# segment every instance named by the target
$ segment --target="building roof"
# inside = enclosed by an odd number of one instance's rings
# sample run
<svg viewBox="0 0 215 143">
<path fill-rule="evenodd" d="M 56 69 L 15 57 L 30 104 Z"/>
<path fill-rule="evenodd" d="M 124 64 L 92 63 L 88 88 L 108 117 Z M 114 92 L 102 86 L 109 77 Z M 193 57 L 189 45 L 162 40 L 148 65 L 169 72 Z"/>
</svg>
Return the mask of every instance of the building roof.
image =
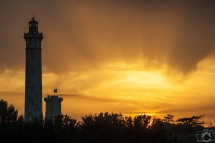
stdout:
<svg viewBox="0 0 215 143">
<path fill-rule="evenodd" d="M 38 23 L 34 18 L 34 16 L 31 21 L 28 23 Z"/>
</svg>

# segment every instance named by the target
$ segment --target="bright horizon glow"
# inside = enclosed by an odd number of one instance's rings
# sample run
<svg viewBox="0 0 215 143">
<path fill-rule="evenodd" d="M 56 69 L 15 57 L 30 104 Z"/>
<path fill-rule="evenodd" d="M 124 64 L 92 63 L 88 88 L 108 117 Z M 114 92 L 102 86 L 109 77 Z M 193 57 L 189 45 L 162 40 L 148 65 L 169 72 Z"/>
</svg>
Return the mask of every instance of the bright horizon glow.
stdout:
<svg viewBox="0 0 215 143">
<path fill-rule="evenodd" d="M 24 114 L 25 70 L 25 41 L 23 38 L 23 34 L 28 31 L 28 22 L 32 17 L 30 13 L 34 10 L 35 18 L 39 23 L 38 27 L 39 31 L 43 33 L 44 37 L 42 41 L 42 66 L 43 98 L 49 95 L 53 95 L 53 89 L 57 88 L 59 97 L 63 97 L 62 108 L 62 113 L 78 119 L 85 115 L 106 112 L 122 113 L 124 115 L 135 116 L 143 113 L 163 118 L 168 114 L 174 115 L 176 119 L 183 117 L 197 116 L 205 114 L 204 121 L 215 123 L 215 116 L 214 112 L 215 108 L 214 99 L 215 91 L 214 87 L 215 83 L 215 37 L 214 2 L 200 1 L 194 3 L 190 1 L 166 2 L 162 1 L 111 1 L 107 0 L 99 1 L 71 1 L 63 2 L 56 0 L 47 0 L 45 1 L 34 1 L 11 3 L 7 1 L 1 3 L 0 8 L 1 9 L 0 18 L 2 22 L 0 28 L 0 97 L 12 104 L 19 110 L 19 114 Z M 45 113 L 45 103 L 43 100 L 43 113 Z"/>
<path fill-rule="evenodd" d="M 174 83 L 162 70 L 152 71 L 136 70 L 118 71 L 111 70 L 97 71 L 91 71 L 89 75 L 76 73 L 72 72 L 65 75 L 59 75 L 52 73 L 43 73 L 43 98 L 50 94 L 54 88 L 58 88 L 59 96 L 64 98 L 62 105 L 62 113 L 67 114 L 78 119 L 86 114 L 92 114 L 102 112 L 108 112 L 121 113 L 126 116 L 134 116 L 144 114 L 163 118 L 165 115 L 170 114 L 174 115 L 176 119 L 182 117 L 186 117 L 196 115 L 206 114 L 205 118 L 207 122 L 209 121 L 213 122 L 213 118 L 207 118 L 207 111 L 198 109 L 207 105 L 214 94 L 213 87 L 213 80 L 209 80 L 210 78 L 215 76 L 213 72 L 203 72 L 206 70 L 215 68 L 205 66 L 181 83 L 176 81 Z M 0 74 L 0 78 L 8 82 L 3 82 L 0 93 L 3 97 L 4 92 L 11 95 L 11 97 L 15 97 L 13 94 L 23 95 L 18 98 L 12 99 L 7 97 L 2 99 L 7 100 L 9 104 L 14 104 L 19 111 L 19 114 L 23 114 L 24 99 L 24 74 L 23 70 L 18 71 L 6 70 L 4 74 Z M 199 64 L 199 68 L 208 63 L 212 62 L 209 58 Z M 200 86 L 206 81 L 211 82 L 211 86 L 203 87 Z M 194 97 L 199 94 L 202 95 L 191 103 L 189 99 Z M 199 111 L 194 114 L 190 114 L 189 109 L 195 109 Z M 180 109 L 186 111 L 186 107 L 189 112 L 181 113 L 174 112 Z M 95 84 L 88 86 L 93 76 Z M 202 90 L 209 90 L 208 95 L 203 95 Z M 43 100 L 43 113 L 45 113 L 45 104 Z M 110 78 L 100 78 L 105 76 L 112 77 Z M 168 109 L 168 105 L 172 108 L 172 110 Z M 173 94 L 175 98 L 171 98 Z M 79 110 L 71 110 L 73 109 L 81 109 Z M 59 83 L 60 82 L 59 86 L 55 83 Z M 14 78 L 7 78 L 12 76 Z M 183 100 L 183 102 L 177 102 Z M 10 91 L 10 93 L 6 92 Z M 189 97 L 185 96 L 189 95 Z"/>
</svg>

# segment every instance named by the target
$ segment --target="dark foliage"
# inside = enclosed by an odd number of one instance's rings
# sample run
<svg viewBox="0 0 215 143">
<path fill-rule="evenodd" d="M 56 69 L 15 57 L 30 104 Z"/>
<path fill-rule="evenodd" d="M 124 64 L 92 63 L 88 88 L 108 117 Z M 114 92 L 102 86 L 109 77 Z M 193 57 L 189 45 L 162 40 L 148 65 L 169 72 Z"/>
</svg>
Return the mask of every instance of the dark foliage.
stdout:
<svg viewBox="0 0 215 143">
<path fill-rule="evenodd" d="M 67 115 L 61 115 L 49 119 L 45 119 L 42 117 L 36 118 L 30 122 L 24 122 L 24 118 L 22 115 L 18 117 L 18 112 L 13 105 L 8 106 L 7 102 L 3 100 L 0 100 L 0 138 L 1 142 L 8 143 L 12 142 L 37 143 L 45 142 L 68 143 L 183 143 L 192 143 L 196 142 L 196 137 L 195 135 L 196 131 L 202 131 L 204 122 L 202 120 L 202 116 L 193 116 L 189 118 L 181 118 L 175 121 L 173 120 L 174 116 L 169 114 L 162 119 L 153 117 L 146 115 L 140 115 L 133 118 L 129 116 L 125 117 L 120 114 L 110 113 L 101 113 L 93 115 L 87 115 L 83 116 L 81 121 L 76 120 Z"/>
</svg>

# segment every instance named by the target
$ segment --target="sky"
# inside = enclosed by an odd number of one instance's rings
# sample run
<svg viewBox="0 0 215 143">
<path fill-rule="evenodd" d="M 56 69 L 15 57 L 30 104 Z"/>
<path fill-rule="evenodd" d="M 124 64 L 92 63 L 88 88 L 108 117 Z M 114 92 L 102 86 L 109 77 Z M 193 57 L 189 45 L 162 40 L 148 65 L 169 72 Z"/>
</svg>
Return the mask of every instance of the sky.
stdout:
<svg viewBox="0 0 215 143">
<path fill-rule="evenodd" d="M 215 55 L 215 1 L 209 1 L 192 0 L 184 1 L 166 1 L 98 0 L 65 0 L 61 1 L 55 0 L 21 0 L 17 1 L 13 0 L 0 0 L 0 97 L 12 104 L 19 110 L 19 114 L 24 114 L 25 64 L 25 46 L 24 33 L 28 32 L 28 22 L 34 17 L 39 23 L 39 31 L 43 33 L 44 38 L 42 42 L 42 65 L 43 97 L 54 94 L 53 89 L 57 88 L 59 97 L 63 97 L 62 108 L 62 113 L 70 115 L 73 118 L 78 119 L 82 116 L 95 113 L 106 112 L 121 113 L 127 116 L 134 116 L 142 114 L 146 114 L 162 118 L 168 114 L 174 115 L 175 119 L 201 115 L 205 115 L 204 120 L 207 122 L 212 122 L 215 126 Z M 45 103 L 43 100 L 43 112 L 45 112 Z"/>
</svg>

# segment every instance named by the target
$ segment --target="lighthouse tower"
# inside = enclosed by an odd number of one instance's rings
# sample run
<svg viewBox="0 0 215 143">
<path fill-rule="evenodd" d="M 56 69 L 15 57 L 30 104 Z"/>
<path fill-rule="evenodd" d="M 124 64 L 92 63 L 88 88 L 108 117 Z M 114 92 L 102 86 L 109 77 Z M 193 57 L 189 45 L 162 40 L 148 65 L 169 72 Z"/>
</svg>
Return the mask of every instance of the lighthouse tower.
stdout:
<svg viewBox="0 0 215 143">
<path fill-rule="evenodd" d="M 31 21 L 29 23 L 29 29 L 28 33 L 24 33 L 24 38 L 26 42 L 26 58 L 25 77 L 25 121 L 31 121 L 33 118 L 38 117 L 43 114 L 42 113 L 42 78 L 41 49 L 41 42 L 43 38 L 43 34 L 38 32 L 38 23 L 33 17 Z"/>
</svg>

